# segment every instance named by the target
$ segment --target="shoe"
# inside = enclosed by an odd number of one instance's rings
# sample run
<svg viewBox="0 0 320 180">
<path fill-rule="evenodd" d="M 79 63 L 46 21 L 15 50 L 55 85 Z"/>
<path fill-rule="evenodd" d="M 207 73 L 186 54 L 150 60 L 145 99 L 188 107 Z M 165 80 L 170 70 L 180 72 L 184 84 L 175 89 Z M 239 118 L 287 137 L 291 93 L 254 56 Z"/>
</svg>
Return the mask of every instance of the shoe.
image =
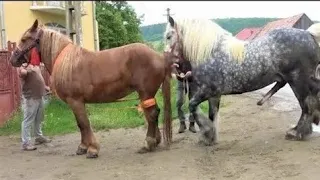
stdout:
<svg viewBox="0 0 320 180">
<path fill-rule="evenodd" d="M 186 125 L 184 121 L 182 122 L 180 122 L 180 127 L 178 133 L 183 133 L 186 129 Z"/>
<path fill-rule="evenodd" d="M 194 122 L 190 122 L 189 128 L 189 132 L 190 131 L 194 133 L 198 132 L 196 131 Z"/>
<path fill-rule="evenodd" d="M 41 137 L 37 137 L 35 140 L 35 145 L 38 145 L 46 143 L 50 143 L 52 140 L 43 136 L 39 136 Z"/>
<path fill-rule="evenodd" d="M 27 151 L 33 151 L 37 149 L 38 148 L 30 144 L 24 144 L 26 145 L 22 145 L 22 150 Z"/>
</svg>

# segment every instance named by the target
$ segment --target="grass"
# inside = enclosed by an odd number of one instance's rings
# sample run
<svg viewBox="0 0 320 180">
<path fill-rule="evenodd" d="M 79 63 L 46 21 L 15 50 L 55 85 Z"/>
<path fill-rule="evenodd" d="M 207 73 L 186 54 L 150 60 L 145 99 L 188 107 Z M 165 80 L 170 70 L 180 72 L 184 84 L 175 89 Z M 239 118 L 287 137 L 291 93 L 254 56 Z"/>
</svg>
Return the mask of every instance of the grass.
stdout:
<svg viewBox="0 0 320 180">
<path fill-rule="evenodd" d="M 138 127 L 144 125 L 144 118 L 143 114 L 138 112 L 135 105 L 138 104 L 138 100 L 132 100 L 123 102 L 100 104 L 88 104 L 86 105 L 89 118 L 92 126 L 95 131 L 107 130 L 111 129 L 124 128 L 131 128 Z M 76 123 L 75 118 L 71 110 L 67 104 L 57 99 L 53 98 L 50 102 L 45 109 L 45 119 L 43 125 L 43 131 L 45 134 L 50 136 L 55 135 L 61 135 L 65 134 L 79 131 Z M 15 114 L 0 130 L 0 136 L 7 135 L 19 134 L 21 129 L 22 114 L 19 109 Z M 171 99 L 173 118 L 177 118 L 177 112 L 175 104 L 176 100 L 176 82 L 174 79 L 171 84 Z M 161 109 L 160 116 L 160 123 L 163 118 L 163 105 L 162 94 L 160 90 L 159 90 L 156 96 L 157 101 Z M 200 106 L 202 110 L 206 113 L 208 112 L 208 103 L 204 101 Z M 137 97 L 137 93 L 133 93 L 125 98 L 132 98 Z M 183 108 L 187 113 L 187 103 L 186 102 Z"/>
</svg>

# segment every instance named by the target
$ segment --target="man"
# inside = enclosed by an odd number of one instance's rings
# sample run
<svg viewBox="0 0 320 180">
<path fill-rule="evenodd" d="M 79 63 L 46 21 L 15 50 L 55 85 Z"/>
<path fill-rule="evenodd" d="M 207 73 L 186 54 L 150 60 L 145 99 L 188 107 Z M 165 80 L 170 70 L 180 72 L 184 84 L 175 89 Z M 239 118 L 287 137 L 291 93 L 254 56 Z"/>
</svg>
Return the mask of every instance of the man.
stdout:
<svg viewBox="0 0 320 180">
<path fill-rule="evenodd" d="M 32 63 L 32 59 L 30 65 L 24 64 L 19 68 L 19 75 L 21 79 L 22 89 L 22 98 L 23 120 L 21 125 L 22 133 L 21 131 L 22 145 L 22 149 L 28 151 L 36 150 L 37 148 L 31 144 L 31 127 L 34 123 L 34 129 L 36 138 L 35 143 L 36 145 L 51 142 L 51 140 L 45 137 L 42 132 L 41 127 L 42 122 L 44 118 L 44 108 L 43 97 L 45 94 L 45 90 L 49 91 L 51 89 L 46 86 L 43 78 L 41 72 L 39 65 L 40 65 L 40 61 L 36 61 L 36 63 Z"/>
<path fill-rule="evenodd" d="M 178 74 L 176 76 L 178 81 L 177 88 L 177 101 L 176 105 L 178 113 L 178 117 L 180 122 L 180 126 L 178 131 L 179 133 L 183 133 L 186 129 L 186 125 L 185 121 L 186 121 L 184 113 L 182 109 L 182 107 L 184 103 L 184 95 L 188 93 L 189 100 L 195 92 L 196 88 L 191 75 L 191 69 L 192 69 L 191 65 L 189 61 L 184 61 L 183 63 L 179 63 L 177 64 L 178 68 L 176 68 Z M 196 133 L 195 124 L 195 123 L 194 119 L 189 118 L 189 131 Z M 188 72 L 186 74 L 182 73 L 184 72 Z"/>
</svg>

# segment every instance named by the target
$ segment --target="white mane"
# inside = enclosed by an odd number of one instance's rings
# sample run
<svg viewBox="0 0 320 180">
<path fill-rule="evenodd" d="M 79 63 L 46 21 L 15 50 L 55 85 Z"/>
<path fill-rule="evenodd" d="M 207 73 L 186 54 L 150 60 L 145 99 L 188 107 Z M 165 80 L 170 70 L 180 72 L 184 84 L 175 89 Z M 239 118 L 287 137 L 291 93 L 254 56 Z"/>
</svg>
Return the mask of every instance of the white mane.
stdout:
<svg viewBox="0 0 320 180">
<path fill-rule="evenodd" d="M 238 40 L 237 38 L 233 37 L 231 33 L 225 30 L 217 24 L 210 20 L 204 19 L 181 19 L 179 20 L 175 20 L 179 37 L 182 44 L 183 55 L 190 61 L 196 63 L 200 63 L 209 60 L 212 52 L 217 49 L 220 42 L 222 50 L 231 56 L 234 60 L 241 61 L 243 58 L 243 54 L 245 41 Z M 165 34 L 172 28 L 168 22 Z"/>
</svg>

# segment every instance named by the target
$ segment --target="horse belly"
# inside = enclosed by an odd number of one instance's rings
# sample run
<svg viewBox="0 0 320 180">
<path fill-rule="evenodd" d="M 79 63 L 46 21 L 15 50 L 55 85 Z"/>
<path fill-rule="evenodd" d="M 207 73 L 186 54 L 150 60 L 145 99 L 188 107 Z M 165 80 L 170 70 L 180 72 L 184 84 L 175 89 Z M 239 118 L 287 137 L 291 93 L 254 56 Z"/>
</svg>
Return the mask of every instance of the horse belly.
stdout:
<svg viewBox="0 0 320 180">
<path fill-rule="evenodd" d="M 124 97 L 130 94 L 134 91 L 129 85 L 122 85 L 122 86 L 114 84 L 110 84 L 102 87 L 94 87 L 91 92 L 91 93 L 86 94 L 85 99 L 86 102 L 91 103 L 106 103 L 115 102 L 115 101 Z"/>
<path fill-rule="evenodd" d="M 276 77 L 275 73 L 271 72 L 269 72 L 263 75 L 261 74 L 259 74 L 251 76 L 255 78 L 248 78 L 247 81 L 244 81 L 241 92 L 249 92 L 257 90 L 265 87 L 275 82 L 276 81 Z"/>
</svg>

